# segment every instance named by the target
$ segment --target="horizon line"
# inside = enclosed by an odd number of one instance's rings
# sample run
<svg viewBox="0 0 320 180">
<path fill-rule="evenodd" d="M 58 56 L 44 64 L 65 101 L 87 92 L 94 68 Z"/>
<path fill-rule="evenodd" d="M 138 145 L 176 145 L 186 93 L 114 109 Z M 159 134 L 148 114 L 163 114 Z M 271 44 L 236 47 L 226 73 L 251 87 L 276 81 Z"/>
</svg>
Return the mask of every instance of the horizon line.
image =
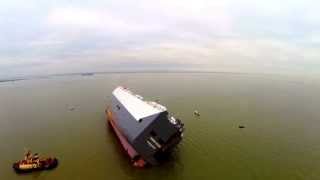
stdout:
<svg viewBox="0 0 320 180">
<path fill-rule="evenodd" d="M 17 77 L 7 78 L 0 79 L 0 83 L 18 81 L 26 80 L 39 79 L 43 79 L 52 77 L 71 76 L 92 76 L 98 74 L 124 74 L 128 73 L 129 74 L 150 73 L 188 73 L 203 74 L 207 73 L 208 74 L 228 74 L 249 75 L 292 75 L 288 73 L 277 73 L 247 72 L 243 72 L 223 71 L 211 71 L 191 70 L 173 70 L 175 71 L 167 70 L 142 70 L 140 71 L 88 71 L 84 72 L 64 73 L 59 73 L 44 75 L 29 75 Z"/>
</svg>

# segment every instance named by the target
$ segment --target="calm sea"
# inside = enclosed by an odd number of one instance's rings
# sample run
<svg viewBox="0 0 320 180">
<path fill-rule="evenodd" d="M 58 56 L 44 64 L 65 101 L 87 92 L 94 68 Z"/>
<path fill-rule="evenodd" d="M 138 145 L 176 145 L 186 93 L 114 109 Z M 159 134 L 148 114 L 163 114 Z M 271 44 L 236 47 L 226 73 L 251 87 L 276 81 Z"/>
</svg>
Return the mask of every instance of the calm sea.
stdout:
<svg viewBox="0 0 320 180">
<path fill-rule="evenodd" d="M 90 76 L 71 76 L 0 83 L 0 180 L 31 179 L 61 180 L 66 179 L 93 179 L 97 180 L 158 179 L 195 179 L 276 180 L 320 180 L 320 82 L 281 76 L 209 73 L 129 73 L 127 74 L 102 74 Z M 175 150 L 169 160 L 160 166 L 143 169 L 137 169 L 132 166 L 129 159 L 124 155 L 116 138 L 106 124 L 104 111 L 110 102 L 111 91 L 119 85 L 125 86 L 149 100 L 159 99 L 175 116 L 183 120 L 186 128 L 183 141 Z M 53 155 L 59 158 L 61 164 L 54 170 L 22 175 L 15 174 L 11 167 L 13 162 L 22 158 L 24 148 L 29 148 L 45 156 Z M 193 114 L 193 110 L 198 110 L 202 116 L 196 118 Z M 239 130 L 239 124 L 246 127 Z"/>
</svg>

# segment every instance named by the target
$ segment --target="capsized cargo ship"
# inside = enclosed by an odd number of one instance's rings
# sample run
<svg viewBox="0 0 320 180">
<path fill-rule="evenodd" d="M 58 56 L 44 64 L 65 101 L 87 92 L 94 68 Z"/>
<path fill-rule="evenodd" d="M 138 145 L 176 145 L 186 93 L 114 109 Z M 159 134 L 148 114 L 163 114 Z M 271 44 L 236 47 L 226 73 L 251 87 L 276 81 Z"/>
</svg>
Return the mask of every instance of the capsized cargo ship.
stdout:
<svg viewBox="0 0 320 180">
<path fill-rule="evenodd" d="M 151 101 L 145 101 L 140 95 L 136 95 L 128 89 L 123 87 L 117 87 L 112 93 L 111 106 L 106 109 L 107 120 L 111 126 L 124 149 L 131 159 L 134 166 L 142 167 L 148 164 L 153 165 L 159 164 L 164 156 L 170 153 L 175 146 L 182 140 L 184 128 L 184 124 L 180 120 L 175 118 L 169 114 L 166 107 Z"/>
</svg>

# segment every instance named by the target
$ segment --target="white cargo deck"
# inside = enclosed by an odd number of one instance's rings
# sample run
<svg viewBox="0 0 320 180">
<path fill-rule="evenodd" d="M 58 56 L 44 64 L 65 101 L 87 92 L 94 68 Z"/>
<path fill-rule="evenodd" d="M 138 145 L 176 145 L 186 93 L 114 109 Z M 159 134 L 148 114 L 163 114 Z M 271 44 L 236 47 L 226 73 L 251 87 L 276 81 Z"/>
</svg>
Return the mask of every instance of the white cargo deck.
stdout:
<svg viewBox="0 0 320 180">
<path fill-rule="evenodd" d="M 138 121 L 143 118 L 156 114 L 163 112 L 167 110 L 166 107 L 163 106 L 155 102 L 152 102 L 144 101 L 142 97 L 138 95 L 133 94 L 132 92 L 125 88 L 121 87 L 117 87 L 113 92 L 113 94 L 118 100 L 128 111 L 134 118 Z"/>
</svg>

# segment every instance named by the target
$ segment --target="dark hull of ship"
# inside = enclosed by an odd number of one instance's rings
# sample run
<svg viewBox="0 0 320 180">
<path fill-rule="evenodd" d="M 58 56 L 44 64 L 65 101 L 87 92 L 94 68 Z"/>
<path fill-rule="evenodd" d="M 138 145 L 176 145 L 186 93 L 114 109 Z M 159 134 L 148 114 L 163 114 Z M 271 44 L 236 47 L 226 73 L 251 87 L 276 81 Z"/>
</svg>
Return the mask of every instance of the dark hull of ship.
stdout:
<svg viewBox="0 0 320 180">
<path fill-rule="evenodd" d="M 123 129 L 120 125 L 119 127 L 119 122 L 123 121 L 123 118 L 121 118 L 121 114 L 117 114 L 115 111 L 114 113 L 110 107 L 106 111 L 107 121 L 115 133 L 123 148 L 126 153 L 130 158 L 133 163 L 134 166 L 139 167 L 143 167 L 147 165 L 147 164 L 152 165 L 156 165 L 158 164 L 167 158 L 170 154 L 170 153 L 174 148 L 182 139 L 181 134 L 182 132 L 178 131 L 169 138 L 166 143 L 162 145 L 162 147 L 151 153 L 146 151 L 146 152 L 139 150 L 139 147 L 141 143 L 141 141 L 137 141 L 131 142 L 130 140 L 125 134 L 122 130 Z"/>
</svg>

